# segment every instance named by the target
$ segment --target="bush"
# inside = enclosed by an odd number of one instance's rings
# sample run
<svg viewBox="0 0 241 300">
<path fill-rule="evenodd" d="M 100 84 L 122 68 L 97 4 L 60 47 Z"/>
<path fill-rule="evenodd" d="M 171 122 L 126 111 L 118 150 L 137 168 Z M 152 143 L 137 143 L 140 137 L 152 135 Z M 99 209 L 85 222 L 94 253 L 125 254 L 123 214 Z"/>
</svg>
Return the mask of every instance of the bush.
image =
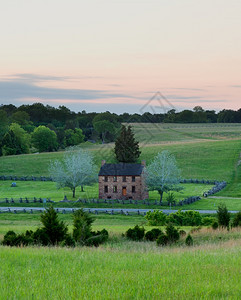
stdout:
<svg viewBox="0 0 241 300">
<path fill-rule="evenodd" d="M 182 230 L 179 230 L 180 237 L 181 236 L 185 236 L 186 235 L 186 231 Z"/>
<path fill-rule="evenodd" d="M 71 236 L 73 235 L 67 234 L 65 240 L 61 242 L 61 246 L 66 247 L 75 247 L 75 241 L 73 237 Z"/>
<path fill-rule="evenodd" d="M 211 226 L 213 230 L 216 230 L 218 227 L 218 221 L 213 221 L 212 225 Z"/>
<path fill-rule="evenodd" d="M 145 218 L 147 221 L 148 219 L 148 225 L 153 226 L 162 226 L 166 224 L 166 220 L 167 218 L 166 214 L 165 214 L 160 210 L 154 210 L 153 212 L 149 211 L 146 213 Z"/>
<path fill-rule="evenodd" d="M 88 246 L 93 246 L 97 247 L 101 244 L 102 244 L 108 240 L 109 235 L 107 230 L 105 229 L 103 229 L 103 230 L 95 232 L 91 232 L 91 236 L 85 241 L 85 245 Z"/>
<path fill-rule="evenodd" d="M 239 212 L 235 214 L 232 224 L 233 227 L 236 227 L 241 226 L 241 211 L 239 211 Z"/>
<path fill-rule="evenodd" d="M 178 231 L 173 225 L 174 224 L 169 223 L 166 227 L 166 235 L 168 239 L 168 243 L 174 243 L 178 241 L 180 237 L 180 235 Z"/>
<path fill-rule="evenodd" d="M 31 233 L 33 232 L 28 232 L 28 231 L 24 234 L 17 234 L 13 231 L 8 231 L 4 236 L 4 238 L 2 244 L 8 246 L 27 246 L 31 244 L 33 244 L 33 239 Z"/>
<path fill-rule="evenodd" d="M 16 234 L 14 231 L 8 231 L 4 236 L 4 238 L 2 244 L 8 246 L 15 246 L 16 238 L 17 235 Z"/>
<path fill-rule="evenodd" d="M 209 226 L 213 224 L 213 222 L 217 220 L 215 217 L 203 217 L 202 220 L 202 225 L 207 226 Z"/>
<path fill-rule="evenodd" d="M 145 230 L 143 227 L 139 227 L 137 224 L 134 228 L 129 228 L 126 232 L 126 236 L 127 238 L 135 241 L 139 241 L 143 239 L 144 238 L 144 234 Z"/>
<path fill-rule="evenodd" d="M 166 198 L 166 200 L 168 203 L 168 205 L 173 204 L 176 202 L 175 199 L 174 193 L 173 192 L 169 192 Z"/>
<path fill-rule="evenodd" d="M 91 231 L 92 224 L 94 220 L 89 214 L 82 209 L 78 209 L 80 210 L 75 211 L 73 217 L 73 237 L 75 241 L 81 245 L 84 245 L 86 240 L 92 236 Z"/>
<path fill-rule="evenodd" d="M 188 246 L 192 246 L 193 244 L 193 239 L 189 233 L 185 241 L 185 244 Z"/>
<path fill-rule="evenodd" d="M 33 234 L 34 245 L 35 244 L 45 246 L 47 246 L 49 243 L 49 238 L 44 229 L 42 228 L 38 228 Z"/>
<path fill-rule="evenodd" d="M 161 234 L 160 234 L 157 240 L 158 241 L 156 241 L 158 246 L 163 246 L 167 245 L 168 241 L 168 237 L 163 233 Z"/>
<path fill-rule="evenodd" d="M 197 226 L 201 225 L 202 219 L 202 218 L 199 212 L 193 211 L 183 211 L 179 210 L 178 212 L 174 213 L 172 213 L 168 216 L 167 221 L 168 222 L 178 226 Z"/>
<path fill-rule="evenodd" d="M 153 241 L 158 240 L 156 239 L 160 236 L 159 235 L 163 233 L 160 229 L 156 228 L 153 228 L 153 229 L 147 232 L 146 231 L 145 238 L 145 239 L 149 241 Z"/>
<path fill-rule="evenodd" d="M 230 219 L 230 214 L 227 209 L 226 205 L 224 203 L 220 203 L 222 204 L 219 204 L 217 212 L 218 224 L 221 227 L 227 227 L 228 229 L 229 225 Z"/>
</svg>

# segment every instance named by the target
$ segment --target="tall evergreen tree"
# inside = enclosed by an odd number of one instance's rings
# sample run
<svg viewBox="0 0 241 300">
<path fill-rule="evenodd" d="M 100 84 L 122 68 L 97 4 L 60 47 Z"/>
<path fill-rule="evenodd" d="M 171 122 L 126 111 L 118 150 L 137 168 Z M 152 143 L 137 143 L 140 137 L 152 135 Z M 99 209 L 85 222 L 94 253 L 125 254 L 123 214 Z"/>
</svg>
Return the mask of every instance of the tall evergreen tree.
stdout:
<svg viewBox="0 0 241 300">
<path fill-rule="evenodd" d="M 130 125 L 127 127 L 123 125 L 121 129 L 120 136 L 116 139 L 114 150 L 116 158 L 119 162 L 128 163 L 132 163 L 136 162 L 142 152 L 139 149 L 139 142 L 135 140 L 134 134 Z"/>
</svg>

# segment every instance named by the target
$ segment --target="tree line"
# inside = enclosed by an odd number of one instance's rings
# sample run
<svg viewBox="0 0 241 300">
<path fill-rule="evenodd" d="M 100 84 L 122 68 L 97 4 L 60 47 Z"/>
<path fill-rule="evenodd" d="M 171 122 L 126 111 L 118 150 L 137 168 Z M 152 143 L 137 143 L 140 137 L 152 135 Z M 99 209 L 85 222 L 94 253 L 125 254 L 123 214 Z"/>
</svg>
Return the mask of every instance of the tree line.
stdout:
<svg viewBox="0 0 241 300">
<path fill-rule="evenodd" d="M 237 110 L 238 111 L 225 109 L 217 113 L 213 110 L 205 110 L 200 106 L 193 107 L 193 110 L 184 110 L 180 112 L 172 109 L 166 113 L 152 114 L 148 112 L 141 114 L 133 114 L 125 113 L 117 115 L 117 114 L 108 112 L 98 113 L 94 112 L 88 113 L 84 110 L 80 112 L 74 112 L 64 106 L 54 107 L 40 103 L 35 103 L 30 105 L 22 105 L 18 107 L 12 104 L 0 106 L 0 155 L 11 155 L 16 154 L 29 153 L 31 148 L 35 148 L 34 150 L 41 152 L 46 151 L 54 151 L 79 144 L 85 141 L 99 141 L 103 143 L 115 141 L 120 129 L 122 123 L 136 123 L 140 122 L 145 123 L 241 123 L 241 109 Z"/>
</svg>

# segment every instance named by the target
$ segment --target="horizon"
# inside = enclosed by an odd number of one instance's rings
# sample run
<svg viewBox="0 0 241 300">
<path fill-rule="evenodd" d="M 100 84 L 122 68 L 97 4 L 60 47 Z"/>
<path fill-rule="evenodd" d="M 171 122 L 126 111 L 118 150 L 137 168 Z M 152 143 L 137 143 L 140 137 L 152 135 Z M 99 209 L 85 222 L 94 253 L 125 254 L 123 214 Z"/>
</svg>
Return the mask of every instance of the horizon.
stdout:
<svg viewBox="0 0 241 300">
<path fill-rule="evenodd" d="M 63 105 L 74 111 L 124 113 L 142 113 L 146 111 L 158 113 L 163 113 L 173 108 L 179 111 L 186 109 L 192 110 L 196 106 L 200 106 L 205 110 L 220 111 L 224 109 L 238 110 L 240 106 L 241 76 L 241 2 L 234 1 L 211 1 L 194 2 L 190 0 L 168 2 L 152 0 L 148 1 L 115 2 L 108 0 L 99 1 L 94 0 L 84 3 L 74 0 L 63 2 L 52 0 L 46 7 L 46 3 L 24 1 L 3 2 L 0 19 L 2 31 L 1 39 L 0 104 L 13 104 L 17 106 L 38 102 L 55 107 Z M 160 99 L 149 101 L 158 91 L 165 97 Z"/>
</svg>

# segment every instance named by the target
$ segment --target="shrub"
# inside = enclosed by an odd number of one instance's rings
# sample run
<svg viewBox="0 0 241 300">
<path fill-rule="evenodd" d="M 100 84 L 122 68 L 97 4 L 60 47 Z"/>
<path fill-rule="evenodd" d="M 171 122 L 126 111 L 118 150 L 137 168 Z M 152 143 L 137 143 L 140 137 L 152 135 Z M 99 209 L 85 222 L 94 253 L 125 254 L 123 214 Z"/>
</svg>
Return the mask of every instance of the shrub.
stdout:
<svg viewBox="0 0 241 300">
<path fill-rule="evenodd" d="M 76 242 L 82 245 L 84 245 L 86 240 L 91 237 L 91 229 L 93 221 L 94 221 L 92 217 L 86 212 L 82 209 L 78 209 L 80 210 L 75 211 L 73 217 L 73 237 Z"/>
<path fill-rule="evenodd" d="M 108 231 L 105 229 L 103 229 L 103 230 L 95 232 L 91 232 L 91 236 L 85 241 L 85 245 L 88 246 L 93 246 L 97 247 L 101 244 L 107 241 L 109 236 Z"/>
<path fill-rule="evenodd" d="M 16 237 L 16 233 L 13 231 L 8 231 L 4 236 L 4 238 L 2 244 L 8 246 L 15 246 Z"/>
<path fill-rule="evenodd" d="M 33 234 L 33 236 L 34 244 L 46 246 L 49 244 L 49 238 L 44 229 L 42 228 L 38 228 Z"/>
<path fill-rule="evenodd" d="M 168 203 L 168 205 L 173 204 L 176 202 L 175 199 L 174 193 L 170 192 L 169 192 L 166 198 L 166 200 Z"/>
<path fill-rule="evenodd" d="M 186 235 L 186 231 L 182 230 L 179 230 L 180 237 L 181 236 L 185 236 Z"/>
<path fill-rule="evenodd" d="M 168 241 L 168 237 L 163 233 L 162 234 L 161 233 L 156 241 L 158 246 L 163 246 L 167 245 Z"/>
<path fill-rule="evenodd" d="M 149 211 L 146 213 L 145 218 L 147 221 L 148 219 L 148 225 L 153 226 L 162 226 L 166 224 L 166 222 L 167 216 L 160 210 L 154 210 L 153 212 Z"/>
<path fill-rule="evenodd" d="M 239 212 L 235 214 L 232 224 L 233 227 L 236 227 L 241 226 L 241 211 L 239 211 Z"/>
<path fill-rule="evenodd" d="M 137 224 L 134 228 L 129 228 L 126 232 L 126 236 L 127 238 L 135 241 L 139 241 L 143 239 L 144 238 L 144 234 L 145 230 L 143 227 L 139 227 Z"/>
<path fill-rule="evenodd" d="M 212 225 L 211 226 L 213 230 L 216 230 L 218 227 L 218 221 L 213 221 Z"/>
<path fill-rule="evenodd" d="M 45 243 L 45 239 L 47 236 L 48 242 L 48 244 L 53 245 L 55 245 L 64 240 L 65 240 L 67 233 L 68 229 L 64 222 L 59 220 L 57 212 L 54 210 L 53 206 L 48 207 L 45 212 L 41 214 L 41 221 L 43 225 L 42 232 L 43 230 L 42 235 L 46 236 L 42 239 L 44 240 Z"/>
<path fill-rule="evenodd" d="M 193 239 L 189 233 L 185 241 L 185 244 L 188 246 L 192 246 L 193 244 Z"/>
<path fill-rule="evenodd" d="M 153 228 L 153 229 L 145 233 L 145 239 L 149 241 L 153 241 L 158 240 L 156 239 L 160 236 L 159 235 L 163 233 L 160 229 L 156 228 Z"/>
<path fill-rule="evenodd" d="M 230 214 L 227 209 L 226 205 L 224 203 L 220 203 L 222 204 L 219 204 L 217 212 L 218 224 L 219 226 L 223 227 L 227 227 L 229 226 L 230 218 Z"/>
<path fill-rule="evenodd" d="M 218 219 L 215 218 L 215 217 L 203 217 L 202 220 L 202 225 L 207 226 L 213 225 L 211 224 Z"/>
<path fill-rule="evenodd" d="M 168 216 L 167 221 L 168 222 L 178 226 L 197 226 L 201 225 L 202 219 L 202 218 L 199 212 L 193 211 L 183 211 L 179 210 L 178 212 L 174 213 L 172 213 Z"/>
<path fill-rule="evenodd" d="M 174 224 L 169 223 L 166 227 L 166 235 L 168 239 L 168 243 L 174 243 L 178 241 L 180 237 L 180 235 L 178 231 L 173 225 Z"/>
<path fill-rule="evenodd" d="M 2 244 L 8 246 L 27 246 L 31 244 L 33 244 L 33 239 L 31 233 L 33 232 L 28 232 L 28 231 L 24 234 L 17 234 L 13 231 L 8 231 L 4 236 L 4 238 Z"/>
<path fill-rule="evenodd" d="M 73 237 L 71 236 L 73 235 L 67 234 L 64 241 L 61 242 L 61 246 L 70 247 L 75 247 L 75 241 Z"/>
</svg>

